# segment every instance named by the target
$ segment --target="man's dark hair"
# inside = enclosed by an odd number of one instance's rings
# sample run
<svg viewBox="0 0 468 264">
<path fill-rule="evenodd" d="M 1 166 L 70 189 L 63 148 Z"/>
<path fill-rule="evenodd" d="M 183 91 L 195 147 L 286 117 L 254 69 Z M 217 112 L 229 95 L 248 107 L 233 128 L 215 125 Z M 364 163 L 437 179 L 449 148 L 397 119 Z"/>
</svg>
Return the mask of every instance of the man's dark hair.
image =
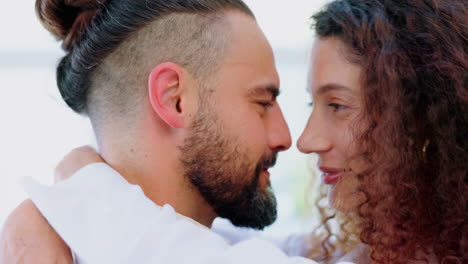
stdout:
<svg viewBox="0 0 468 264">
<path fill-rule="evenodd" d="M 36 11 L 41 22 L 56 38 L 63 41 L 62 46 L 66 53 L 59 63 L 57 70 L 57 84 L 63 98 L 70 108 L 79 113 L 89 114 L 91 118 L 106 119 L 112 114 L 130 114 L 137 103 L 141 103 L 141 98 L 145 93 L 140 90 L 146 88 L 146 78 L 152 68 L 159 63 L 169 61 L 176 63 L 183 67 L 197 79 L 205 76 L 213 71 L 226 43 L 224 31 L 228 30 L 223 23 L 223 13 L 232 10 L 239 11 L 249 16 L 255 17 L 247 6 L 240 0 L 80 0 L 36 0 Z"/>
</svg>

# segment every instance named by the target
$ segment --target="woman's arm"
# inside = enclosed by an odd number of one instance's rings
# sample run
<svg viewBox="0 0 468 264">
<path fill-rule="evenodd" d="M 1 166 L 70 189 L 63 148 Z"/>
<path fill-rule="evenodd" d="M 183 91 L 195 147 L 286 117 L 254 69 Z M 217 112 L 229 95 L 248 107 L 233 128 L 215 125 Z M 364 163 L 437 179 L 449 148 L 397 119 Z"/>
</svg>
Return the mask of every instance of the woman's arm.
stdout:
<svg viewBox="0 0 468 264">
<path fill-rule="evenodd" d="M 7 220 L 3 228 L 0 238 L 0 264 L 25 264 L 29 263 L 42 264 L 58 263 L 59 264 L 73 264 L 73 259 L 70 249 L 49 224 L 30 200 L 26 200 L 14 210 Z"/>
<path fill-rule="evenodd" d="M 26 263 L 45 264 L 55 263 L 60 264 L 73 264 L 72 254 L 68 246 L 50 225 L 31 200 L 26 200 L 14 210 L 7 220 L 3 228 L 0 238 L 0 264 L 9 264 L 13 263 L 18 264 Z M 97 152 L 90 147 L 86 146 L 72 150 L 69 154 L 68 153 L 55 169 L 55 181 L 57 182 L 68 178 L 81 168 L 91 163 L 100 162 L 104 162 Z"/>
</svg>

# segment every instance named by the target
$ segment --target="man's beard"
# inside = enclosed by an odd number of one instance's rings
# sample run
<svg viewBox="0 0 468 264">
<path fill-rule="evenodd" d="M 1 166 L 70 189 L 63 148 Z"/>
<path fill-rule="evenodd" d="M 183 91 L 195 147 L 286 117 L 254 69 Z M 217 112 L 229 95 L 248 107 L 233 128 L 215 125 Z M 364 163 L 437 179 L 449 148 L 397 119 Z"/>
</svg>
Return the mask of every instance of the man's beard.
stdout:
<svg viewBox="0 0 468 264">
<path fill-rule="evenodd" d="M 185 175 L 196 188 L 206 201 L 214 210 L 217 215 L 229 219 L 235 226 L 249 227 L 257 229 L 261 229 L 272 224 L 276 219 L 277 215 L 276 204 L 276 199 L 269 183 L 265 190 L 261 190 L 259 183 L 260 174 L 264 168 L 272 167 L 276 161 L 277 153 L 263 156 L 254 167 L 247 157 L 248 150 L 223 134 L 221 126 L 213 111 L 199 109 L 196 119 L 192 124 L 190 134 L 180 147 L 181 155 L 180 159 Z"/>
</svg>

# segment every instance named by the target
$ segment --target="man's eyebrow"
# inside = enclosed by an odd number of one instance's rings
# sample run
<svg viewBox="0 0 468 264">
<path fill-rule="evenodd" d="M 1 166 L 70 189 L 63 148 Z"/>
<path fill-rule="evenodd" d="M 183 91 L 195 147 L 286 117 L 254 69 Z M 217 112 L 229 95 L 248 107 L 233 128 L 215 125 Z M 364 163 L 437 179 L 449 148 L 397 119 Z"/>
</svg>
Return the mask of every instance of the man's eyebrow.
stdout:
<svg viewBox="0 0 468 264">
<path fill-rule="evenodd" d="M 322 86 L 317 90 L 317 94 L 323 94 L 330 91 L 341 90 L 349 90 L 351 89 L 347 87 L 339 84 L 334 83 L 330 83 Z"/>
<path fill-rule="evenodd" d="M 277 97 L 278 97 L 280 93 L 279 87 L 273 84 L 268 84 L 270 85 L 262 86 L 264 85 L 255 87 L 249 91 L 250 96 L 255 97 L 267 95 L 271 95 L 273 101 Z"/>
</svg>

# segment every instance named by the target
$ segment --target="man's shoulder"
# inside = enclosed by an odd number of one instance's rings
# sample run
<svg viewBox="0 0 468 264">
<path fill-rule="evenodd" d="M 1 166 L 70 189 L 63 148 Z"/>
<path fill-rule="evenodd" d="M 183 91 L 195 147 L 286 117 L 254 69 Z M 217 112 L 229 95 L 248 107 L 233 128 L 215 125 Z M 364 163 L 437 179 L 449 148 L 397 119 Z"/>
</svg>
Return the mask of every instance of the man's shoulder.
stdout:
<svg viewBox="0 0 468 264">
<path fill-rule="evenodd" d="M 0 264 L 7 263 L 73 263 L 70 250 L 66 244 L 49 224 L 31 200 L 26 200 L 15 209 L 8 218 L 3 227 L 0 238 Z"/>
</svg>

